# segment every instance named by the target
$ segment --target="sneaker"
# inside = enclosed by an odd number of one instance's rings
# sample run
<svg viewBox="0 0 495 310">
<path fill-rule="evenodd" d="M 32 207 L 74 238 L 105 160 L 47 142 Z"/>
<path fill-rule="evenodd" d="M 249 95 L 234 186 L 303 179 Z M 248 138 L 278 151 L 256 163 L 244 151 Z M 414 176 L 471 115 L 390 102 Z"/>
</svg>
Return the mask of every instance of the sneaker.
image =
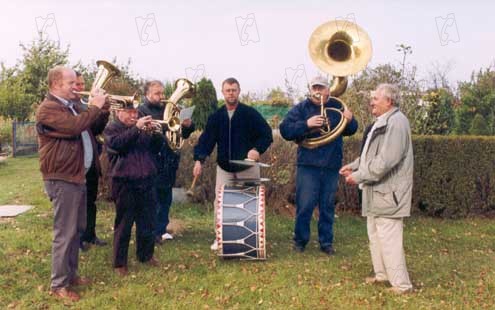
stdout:
<svg viewBox="0 0 495 310">
<path fill-rule="evenodd" d="M 329 256 L 332 256 L 336 253 L 335 252 L 332 246 L 326 246 L 328 247 L 324 247 L 320 249 L 323 252 Z"/>
<path fill-rule="evenodd" d="M 215 239 L 213 243 L 211 244 L 210 249 L 213 251 L 217 251 L 218 249 L 218 243 L 216 239 Z"/>
<path fill-rule="evenodd" d="M 372 277 L 366 277 L 365 279 L 365 283 L 368 284 L 381 284 L 387 282 L 387 280 L 385 280 L 379 279 L 374 276 Z"/>
<path fill-rule="evenodd" d="M 411 293 L 413 292 L 413 288 L 403 289 L 401 289 L 397 287 L 391 287 L 387 289 L 387 291 L 393 294 L 400 295 Z"/>
<path fill-rule="evenodd" d="M 174 239 L 173 235 L 169 234 L 170 233 L 166 233 L 162 235 L 161 238 L 163 240 L 172 240 Z"/>
</svg>

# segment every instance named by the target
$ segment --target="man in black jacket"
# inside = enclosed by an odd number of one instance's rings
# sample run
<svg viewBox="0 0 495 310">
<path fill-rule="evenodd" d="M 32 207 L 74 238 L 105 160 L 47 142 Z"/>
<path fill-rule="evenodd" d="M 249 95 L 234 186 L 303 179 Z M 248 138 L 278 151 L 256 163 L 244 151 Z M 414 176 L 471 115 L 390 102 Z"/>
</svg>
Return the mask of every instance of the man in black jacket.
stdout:
<svg viewBox="0 0 495 310">
<path fill-rule="evenodd" d="M 225 99 L 225 105 L 209 116 L 206 127 L 199 139 L 194 149 L 194 158 L 195 162 L 193 173 L 195 177 L 200 175 L 202 171 L 202 165 L 217 144 L 217 163 L 216 186 L 215 192 L 217 196 L 221 187 L 227 180 L 237 178 L 260 178 L 259 166 L 253 166 L 249 167 L 232 164 L 228 160 L 242 160 L 247 159 L 258 161 L 261 154 L 265 152 L 273 141 L 271 128 L 261 114 L 251 107 L 239 102 L 240 88 L 239 82 L 234 78 L 229 78 L 222 82 L 222 93 Z M 218 245 L 216 239 L 210 248 L 217 251 Z M 216 197 L 214 204 L 215 208 L 214 214 L 216 215 L 218 206 Z"/>
<path fill-rule="evenodd" d="M 133 224 L 136 221 L 136 232 L 137 238 L 136 253 L 139 261 L 156 267 L 159 263 L 153 256 L 154 251 L 153 228 L 154 224 L 155 202 L 152 185 L 157 171 L 154 158 L 163 143 L 163 137 L 159 134 L 151 134 L 146 132 L 146 127 L 150 126 L 151 115 L 137 119 L 137 109 L 130 108 L 117 111 L 117 119 L 108 125 L 104 132 L 105 142 L 109 160 L 109 173 L 112 178 L 112 197 L 116 205 L 116 216 L 114 226 L 113 267 L 119 275 L 124 276 L 128 274 L 127 265 L 129 243 Z"/>
<path fill-rule="evenodd" d="M 107 245 L 107 242 L 100 239 L 96 236 L 96 215 L 97 213 L 96 202 L 98 191 L 98 183 L 101 172 L 99 156 L 101 153 L 101 144 L 97 143 L 95 137 L 102 133 L 109 119 L 110 113 L 108 109 L 103 110 L 98 119 L 93 124 L 90 131 L 88 131 L 92 144 L 96 151 L 90 168 L 86 174 L 87 209 L 86 216 L 86 228 L 84 232 L 80 237 L 80 246 L 81 250 L 85 251 L 89 249 L 89 245 L 93 244 L 97 246 L 102 246 Z M 85 80 L 81 73 L 76 71 L 76 80 L 75 87 L 76 91 L 85 91 Z M 87 103 L 84 102 L 80 96 L 76 94 L 76 99 L 74 103 L 77 106 L 84 112 L 88 109 Z"/>
<path fill-rule="evenodd" d="M 176 172 L 178 168 L 180 160 L 180 150 L 175 151 L 171 149 L 166 141 L 165 141 L 160 149 L 160 151 L 156 156 L 156 160 L 158 172 L 154 185 L 154 192 L 157 202 L 156 214 L 155 219 L 154 236 L 156 244 L 161 244 L 163 240 L 173 239 L 172 235 L 167 233 L 166 229 L 169 223 L 169 212 L 172 201 L 172 189 L 176 179 Z M 154 120 L 163 120 L 163 116 L 165 107 L 161 102 L 164 98 L 164 86 L 161 81 L 154 80 L 146 83 L 144 89 L 145 95 L 145 99 L 143 104 L 139 106 L 138 111 L 140 117 L 146 116 L 150 115 Z M 194 130 L 194 125 L 190 119 L 187 119 L 182 122 L 182 138 L 187 139 Z M 162 134 L 164 138 L 168 128 L 164 126 Z"/>
</svg>

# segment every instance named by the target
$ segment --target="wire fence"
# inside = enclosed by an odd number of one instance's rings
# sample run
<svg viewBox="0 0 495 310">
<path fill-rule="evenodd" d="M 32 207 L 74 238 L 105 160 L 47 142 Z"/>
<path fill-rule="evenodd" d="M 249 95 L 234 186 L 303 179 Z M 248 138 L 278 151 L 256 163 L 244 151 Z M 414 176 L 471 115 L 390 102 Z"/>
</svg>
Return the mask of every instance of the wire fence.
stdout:
<svg viewBox="0 0 495 310">
<path fill-rule="evenodd" d="M 38 146 L 37 135 L 35 126 L 35 122 L 12 122 L 12 154 L 14 157 L 24 155 L 28 155 L 33 154 L 38 152 Z"/>
</svg>

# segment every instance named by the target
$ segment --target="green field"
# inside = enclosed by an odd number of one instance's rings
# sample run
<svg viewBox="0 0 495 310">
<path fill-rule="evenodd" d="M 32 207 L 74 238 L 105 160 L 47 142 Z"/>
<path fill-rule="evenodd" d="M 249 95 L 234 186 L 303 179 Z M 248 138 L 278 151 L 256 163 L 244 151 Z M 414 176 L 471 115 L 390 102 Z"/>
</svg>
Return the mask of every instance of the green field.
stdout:
<svg viewBox="0 0 495 310">
<path fill-rule="evenodd" d="M 359 309 L 493 309 L 495 305 L 495 221 L 486 219 L 443 220 L 417 217 L 406 220 L 405 235 L 406 259 L 415 290 L 412 294 L 401 296 L 390 295 L 385 286 L 373 286 L 364 284 L 364 278 L 372 272 L 364 218 L 339 214 L 335 227 L 335 240 L 336 256 L 329 257 L 320 252 L 316 240 L 316 224 L 312 228 L 312 240 L 305 253 L 299 254 L 291 250 L 293 219 L 268 214 L 267 224 L 268 236 L 268 259 L 263 262 L 235 261 L 222 261 L 208 248 L 213 238 L 212 216 L 203 205 L 184 204 L 172 206 L 172 217 L 181 223 L 182 229 L 176 239 L 156 248 L 156 256 L 162 262 L 159 268 L 144 266 L 136 262 L 133 243 L 130 252 L 130 275 L 124 279 L 114 275 L 111 264 L 111 246 L 91 249 L 80 256 L 80 274 L 92 278 L 93 285 L 76 289 L 83 298 L 72 306 L 77 309 Z M 51 257 L 50 258 L 52 216 L 50 203 L 44 194 L 36 157 L 9 159 L 0 165 L 0 204 L 30 204 L 36 206 L 32 210 L 13 219 L 0 219 L 0 309 L 32 309 L 63 308 L 63 303 L 48 295 Z M 97 232 L 106 241 L 112 241 L 113 204 L 99 201 Z"/>
</svg>

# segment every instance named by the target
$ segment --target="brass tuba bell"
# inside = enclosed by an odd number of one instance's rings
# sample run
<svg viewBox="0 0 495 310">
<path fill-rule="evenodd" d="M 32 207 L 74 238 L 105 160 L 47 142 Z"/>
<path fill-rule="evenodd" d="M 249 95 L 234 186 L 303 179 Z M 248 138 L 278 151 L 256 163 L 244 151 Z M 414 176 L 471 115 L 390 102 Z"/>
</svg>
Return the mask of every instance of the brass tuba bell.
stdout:
<svg viewBox="0 0 495 310">
<path fill-rule="evenodd" d="M 301 146 L 312 149 L 329 143 L 334 140 L 340 135 L 347 125 L 347 120 L 343 115 L 343 110 L 347 108 L 344 102 L 337 97 L 343 94 L 346 90 L 348 81 L 346 76 L 354 74 L 364 69 L 370 60 L 372 53 L 372 48 L 371 41 L 367 33 L 357 24 L 344 20 L 332 20 L 317 27 L 313 32 L 310 38 L 308 47 L 310 56 L 315 65 L 322 71 L 332 75 L 333 79 L 330 88 L 330 97 L 342 105 L 342 109 L 330 108 L 323 108 L 323 98 L 321 98 L 322 110 L 320 115 L 328 119 L 326 110 L 332 110 L 340 113 L 340 120 L 336 127 L 323 132 L 320 136 L 313 138 L 307 138 L 299 143 Z"/>
<path fill-rule="evenodd" d="M 168 128 L 166 135 L 167 141 L 171 149 L 175 151 L 181 149 L 183 144 L 182 131 L 181 123 L 179 115 L 181 110 L 177 103 L 184 98 L 190 98 L 194 95 L 195 91 L 195 85 L 190 81 L 184 78 L 181 78 L 175 81 L 175 89 L 171 96 L 165 102 L 165 108 L 163 116 L 163 122 L 167 124 Z"/>
<path fill-rule="evenodd" d="M 115 77 L 120 75 L 120 70 L 109 62 L 102 60 L 98 60 L 97 63 L 98 69 L 90 91 L 73 92 L 79 95 L 86 96 L 90 97 L 93 90 L 99 88 L 104 89 L 110 80 Z M 126 96 L 109 94 L 107 99 L 110 103 L 110 109 L 115 110 L 121 109 L 127 106 L 131 105 L 136 108 L 139 102 L 139 97 L 137 93 L 129 96 Z"/>
</svg>

